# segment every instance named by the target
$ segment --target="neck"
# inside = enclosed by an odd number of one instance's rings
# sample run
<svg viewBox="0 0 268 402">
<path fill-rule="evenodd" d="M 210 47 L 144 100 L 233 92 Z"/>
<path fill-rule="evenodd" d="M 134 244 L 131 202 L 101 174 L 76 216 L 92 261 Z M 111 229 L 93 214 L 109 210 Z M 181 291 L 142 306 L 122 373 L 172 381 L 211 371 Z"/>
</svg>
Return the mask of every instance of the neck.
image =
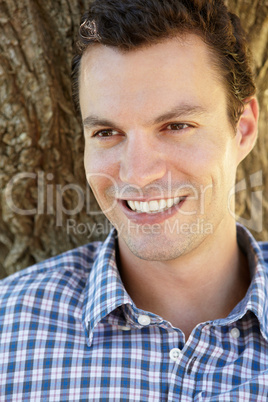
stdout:
<svg viewBox="0 0 268 402">
<path fill-rule="evenodd" d="M 171 261 L 145 261 L 133 255 L 119 239 L 120 272 L 123 283 L 132 299 L 139 308 L 159 315 L 164 319 L 168 320 L 172 325 L 181 329 L 187 338 L 197 323 L 226 317 L 240 300 L 244 297 L 250 283 L 249 272 L 246 259 L 237 245 L 235 224 L 232 228 L 228 227 L 223 236 L 215 233 L 196 249 Z"/>
</svg>

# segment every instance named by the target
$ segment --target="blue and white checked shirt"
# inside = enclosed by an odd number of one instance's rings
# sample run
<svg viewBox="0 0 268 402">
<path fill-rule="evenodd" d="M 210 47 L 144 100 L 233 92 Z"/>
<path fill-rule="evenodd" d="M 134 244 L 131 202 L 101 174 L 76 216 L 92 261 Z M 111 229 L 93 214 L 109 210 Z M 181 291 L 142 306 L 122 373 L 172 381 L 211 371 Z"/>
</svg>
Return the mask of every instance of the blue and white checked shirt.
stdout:
<svg viewBox="0 0 268 402">
<path fill-rule="evenodd" d="M 0 282 L 0 401 L 31 401 L 35 402 L 94 401 L 212 401 L 268 401 L 268 279 L 264 259 L 268 257 L 268 244 L 258 244 L 246 230 L 238 225 L 238 242 L 248 257 L 252 278 L 250 287 L 245 297 L 226 318 L 202 323 L 196 326 L 186 344 L 181 331 L 160 317 L 137 308 L 128 295 L 120 279 L 115 260 L 115 232 L 111 233 L 105 243 L 94 243 L 78 248 L 17 273 Z"/>
</svg>

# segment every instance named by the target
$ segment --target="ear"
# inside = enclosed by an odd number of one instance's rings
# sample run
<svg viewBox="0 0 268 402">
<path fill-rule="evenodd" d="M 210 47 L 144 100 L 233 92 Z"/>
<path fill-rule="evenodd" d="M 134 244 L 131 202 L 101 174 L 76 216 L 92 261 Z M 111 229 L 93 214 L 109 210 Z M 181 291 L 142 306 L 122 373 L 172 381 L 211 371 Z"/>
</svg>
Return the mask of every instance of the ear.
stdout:
<svg viewBox="0 0 268 402">
<path fill-rule="evenodd" d="M 238 151 L 237 158 L 238 156 L 237 164 L 239 164 L 250 152 L 253 148 L 257 139 L 258 129 L 259 106 L 256 97 L 253 97 L 245 102 L 245 107 L 243 112 L 239 120 L 237 127 L 237 131 L 236 135 L 237 141 Z"/>
</svg>

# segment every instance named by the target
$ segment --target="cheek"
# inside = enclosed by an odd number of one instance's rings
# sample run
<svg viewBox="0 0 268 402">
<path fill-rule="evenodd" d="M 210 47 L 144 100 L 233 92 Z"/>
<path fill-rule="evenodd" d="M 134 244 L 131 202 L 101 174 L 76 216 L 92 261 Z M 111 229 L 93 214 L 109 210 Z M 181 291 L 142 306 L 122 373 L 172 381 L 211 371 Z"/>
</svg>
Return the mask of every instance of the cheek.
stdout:
<svg viewBox="0 0 268 402">
<path fill-rule="evenodd" d="M 112 210 L 114 209 L 115 203 L 114 199 L 108 196 L 107 194 L 107 190 L 112 188 L 114 189 L 113 194 L 116 190 L 115 184 L 112 179 L 113 178 L 109 178 L 104 174 L 95 173 L 91 173 L 87 175 L 87 179 L 90 187 L 100 207 L 104 213 L 105 214 L 106 214 Z"/>
<path fill-rule="evenodd" d="M 84 155 L 84 162 L 85 170 L 86 174 L 101 174 L 113 177 L 115 177 L 116 173 L 118 169 L 117 159 L 113 153 L 106 150 L 102 150 L 87 146 L 86 144 Z"/>
<path fill-rule="evenodd" d="M 229 141 L 223 141 L 220 135 L 217 136 L 215 141 L 215 136 L 210 133 L 205 135 L 201 132 L 198 138 L 193 138 L 193 140 L 184 147 L 179 150 L 177 158 L 177 163 L 179 168 L 184 168 L 186 172 L 190 172 L 198 177 L 213 175 L 213 173 L 218 174 L 226 170 L 231 171 L 233 167 L 233 162 L 234 158 L 232 149 L 229 145 Z"/>
<path fill-rule="evenodd" d="M 186 177 L 197 189 L 200 206 L 200 212 L 203 213 L 209 212 L 211 208 L 215 208 L 216 204 L 224 206 L 227 205 L 226 201 L 235 176 L 235 169 L 231 155 L 231 150 L 223 144 L 222 145 L 207 142 L 203 142 L 203 144 L 199 142 L 199 146 L 190 147 L 179 153 L 177 159 L 176 169 Z"/>
<path fill-rule="evenodd" d="M 192 180 L 200 182 L 200 181 L 206 181 L 211 174 L 215 169 L 219 163 L 215 151 L 208 146 L 194 146 L 190 147 L 182 147 L 176 152 L 172 150 L 169 154 L 169 161 L 173 161 L 172 165 L 176 167 L 176 171 L 182 173 L 186 176 L 191 177 Z"/>
<path fill-rule="evenodd" d="M 84 161 L 86 177 L 89 185 L 99 203 L 102 204 L 108 196 L 107 195 L 107 189 L 114 189 L 116 192 L 117 184 L 117 169 L 114 158 L 108 158 L 108 152 L 105 156 L 97 150 L 90 149 L 86 146 L 85 148 Z"/>
</svg>

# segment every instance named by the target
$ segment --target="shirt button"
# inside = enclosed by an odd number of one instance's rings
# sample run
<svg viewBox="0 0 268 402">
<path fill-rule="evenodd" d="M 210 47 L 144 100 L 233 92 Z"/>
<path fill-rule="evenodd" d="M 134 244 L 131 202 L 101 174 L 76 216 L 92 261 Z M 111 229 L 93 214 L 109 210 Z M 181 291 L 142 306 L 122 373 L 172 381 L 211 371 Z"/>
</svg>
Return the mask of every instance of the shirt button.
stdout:
<svg viewBox="0 0 268 402">
<path fill-rule="evenodd" d="M 236 339 L 240 336 L 240 332 L 238 328 L 233 328 L 230 332 L 231 336 L 235 339 Z"/>
<path fill-rule="evenodd" d="M 174 349 L 170 350 L 169 355 L 171 360 L 176 361 L 177 361 L 177 360 L 179 357 L 181 353 L 181 350 L 177 348 L 172 348 Z"/>
<path fill-rule="evenodd" d="M 127 326 L 118 326 L 118 329 L 125 331 L 130 331 L 131 329 L 131 327 Z"/>
<path fill-rule="evenodd" d="M 145 326 L 149 325 L 151 322 L 151 320 L 149 316 L 145 315 L 139 315 L 138 317 L 138 321 L 140 325 Z"/>
</svg>

